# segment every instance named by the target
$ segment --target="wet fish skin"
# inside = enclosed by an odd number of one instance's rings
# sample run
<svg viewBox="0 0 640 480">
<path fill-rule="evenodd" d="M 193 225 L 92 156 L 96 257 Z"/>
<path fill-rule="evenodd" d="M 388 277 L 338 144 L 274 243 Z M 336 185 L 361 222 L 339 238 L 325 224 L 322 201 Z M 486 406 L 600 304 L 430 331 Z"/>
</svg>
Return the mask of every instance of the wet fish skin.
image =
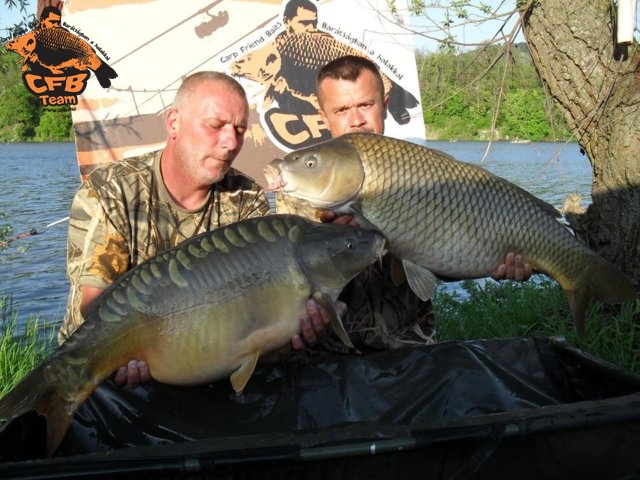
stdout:
<svg viewBox="0 0 640 480">
<path fill-rule="evenodd" d="M 264 171 L 271 188 L 307 201 L 314 207 L 354 214 L 362 225 L 380 230 L 389 242 L 389 250 L 402 260 L 407 278 L 416 294 L 426 301 L 432 294 L 438 279 L 456 280 L 489 276 L 502 262 L 508 252 L 521 253 L 536 271 L 543 272 L 558 281 L 568 297 L 574 322 L 579 332 L 583 332 L 587 304 L 591 298 L 614 303 L 632 300 L 637 296 L 633 285 L 616 267 L 596 254 L 573 236 L 557 219 L 560 215 L 555 208 L 515 185 L 477 166 L 458 161 L 445 153 L 405 141 L 368 133 L 351 133 L 318 145 L 292 152 L 281 159 L 273 160 Z"/>
<path fill-rule="evenodd" d="M 210 382 L 230 374 L 233 387 L 239 393 L 243 390 L 260 356 L 288 344 L 292 335 L 299 331 L 299 317 L 305 311 L 307 298 L 314 297 L 329 309 L 346 283 L 380 256 L 384 242 L 381 235 L 346 226 L 316 223 L 294 215 L 276 215 L 241 222 L 197 236 L 141 264 L 121 277 L 94 302 L 84 324 L 59 348 L 0 401 L 0 418 L 11 419 L 33 409 L 47 418 L 47 456 L 52 455 L 62 439 L 75 411 L 100 383 L 112 376 L 115 370 L 132 358 L 146 361 L 155 380 L 175 385 L 189 385 Z M 336 316 L 334 328 L 342 328 Z"/>
</svg>

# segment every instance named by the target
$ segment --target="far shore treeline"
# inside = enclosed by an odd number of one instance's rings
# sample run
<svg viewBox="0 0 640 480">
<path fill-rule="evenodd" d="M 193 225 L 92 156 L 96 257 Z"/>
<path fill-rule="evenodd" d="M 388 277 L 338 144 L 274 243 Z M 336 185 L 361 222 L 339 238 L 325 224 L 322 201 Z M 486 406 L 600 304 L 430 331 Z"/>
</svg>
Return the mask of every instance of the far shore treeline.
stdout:
<svg viewBox="0 0 640 480">
<path fill-rule="evenodd" d="M 502 46 L 493 46 L 463 53 L 449 52 L 432 53 L 416 52 L 416 59 L 427 138 L 433 140 L 486 140 L 490 138 L 494 121 L 493 140 L 521 139 L 536 141 L 568 140 L 569 133 L 564 120 L 545 93 L 531 60 L 526 44 L 515 44 L 508 51 Z M 0 48 L 0 142 L 50 141 L 72 141 L 74 137 L 70 111 L 44 108 L 38 99 L 25 88 L 22 79 L 20 56 Z"/>
</svg>

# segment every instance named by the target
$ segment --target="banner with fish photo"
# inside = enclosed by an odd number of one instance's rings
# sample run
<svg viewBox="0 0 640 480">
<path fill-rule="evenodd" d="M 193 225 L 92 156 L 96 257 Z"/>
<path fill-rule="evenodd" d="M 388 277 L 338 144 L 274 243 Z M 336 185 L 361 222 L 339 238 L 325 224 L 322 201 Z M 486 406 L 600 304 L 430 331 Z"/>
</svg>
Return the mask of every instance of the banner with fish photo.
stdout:
<svg viewBox="0 0 640 480">
<path fill-rule="evenodd" d="M 233 165 L 263 184 L 262 168 L 272 159 L 292 150 L 327 140 L 330 136 L 317 111 L 315 80 L 318 71 L 327 62 L 346 54 L 365 56 L 379 64 L 390 99 L 385 129 L 388 135 L 400 138 L 425 138 L 412 37 L 402 25 L 402 18 L 391 13 L 385 0 L 238 0 L 186 1 L 177 6 L 170 0 L 75 0 L 62 2 L 62 26 L 85 40 L 117 75 L 106 89 L 93 74 L 73 111 L 79 169 L 83 179 L 98 165 L 161 148 L 166 140 L 163 119 L 183 78 L 192 73 L 203 70 L 217 70 L 233 75 L 246 89 L 251 108 L 250 123 L 243 150 Z"/>
</svg>

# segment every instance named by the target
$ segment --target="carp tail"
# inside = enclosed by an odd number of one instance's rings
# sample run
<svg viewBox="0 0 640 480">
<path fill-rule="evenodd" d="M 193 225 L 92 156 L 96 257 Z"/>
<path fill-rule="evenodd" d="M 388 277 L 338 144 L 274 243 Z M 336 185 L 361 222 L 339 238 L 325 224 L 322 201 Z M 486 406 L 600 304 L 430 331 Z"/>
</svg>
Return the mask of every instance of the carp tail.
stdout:
<svg viewBox="0 0 640 480">
<path fill-rule="evenodd" d="M 587 281 L 580 287 L 574 290 L 563 288 L 568 298 L 572 317 L 577 330 L 580 335 L 584 335 L 586 314 L 588 302 L 593 298 L 604 303 L 621 303 L 634 300 L 637 294 L 634 286 L 631 282 L 616 266 L 594 253 L 592 265 Z"/>
<path fill-rule="evenodd" d="M 44 450 L 45 457 L 51 457 L 61 442 L 67 430 L 79 402 L 75 399 L 64 398 L 54 386 L 47 381 L 46 374 L 46 365 L 42 364 L 35 369 L 0 400 L 0 418 L 8 420 L 0 431 L 0 452 L 13 452 L 18 455 L 25 454 L 19 451 L 27 448 L 33 451 Z M 40 434 L 25 430 L 32 429 L 36 422 L 28 419 L 36 417 L 33 412 L 45 420 L 45 428 L 40 429 Z M 28 439 L 28 445 L 17 445 L 21 439 Z M 33 446 L 41 444 L 42 448 Z"/>
<path fill-rule="evenodd" d="M 114 79 L 118 77 L 116 71 L 105 62 L 101 62 L 103 63 L 95 70 L 95 74 L 100 84 L 104 88 L 109 88 L 111 85 L 111 79 Z"/>
</svg>

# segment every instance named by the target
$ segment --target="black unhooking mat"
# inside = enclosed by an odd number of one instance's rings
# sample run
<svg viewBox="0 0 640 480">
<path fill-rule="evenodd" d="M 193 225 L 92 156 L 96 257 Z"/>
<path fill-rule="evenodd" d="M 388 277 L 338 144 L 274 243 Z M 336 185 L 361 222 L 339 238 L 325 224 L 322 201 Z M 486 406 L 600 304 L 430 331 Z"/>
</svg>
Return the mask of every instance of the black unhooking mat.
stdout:
<svg viewBox="0 0 640 480">
<path fill-rule="evenodd" d="M 236 397 L 227 379 L 202 387 L 172 387 L 153 382 L 132 390 L 104 383 L 80 409 L 54 459 L 0 464 L 0 478 L 173 478 L 400 479 L 407 478 L 620 479 L 640 471 L 640 378 L 553 339 L 516 339 L 445 343 L 358 356 L 322 355 L 305 360 L 292 360 L 262 367 L 254 374 L 243 394 Z"/>
</svg>

